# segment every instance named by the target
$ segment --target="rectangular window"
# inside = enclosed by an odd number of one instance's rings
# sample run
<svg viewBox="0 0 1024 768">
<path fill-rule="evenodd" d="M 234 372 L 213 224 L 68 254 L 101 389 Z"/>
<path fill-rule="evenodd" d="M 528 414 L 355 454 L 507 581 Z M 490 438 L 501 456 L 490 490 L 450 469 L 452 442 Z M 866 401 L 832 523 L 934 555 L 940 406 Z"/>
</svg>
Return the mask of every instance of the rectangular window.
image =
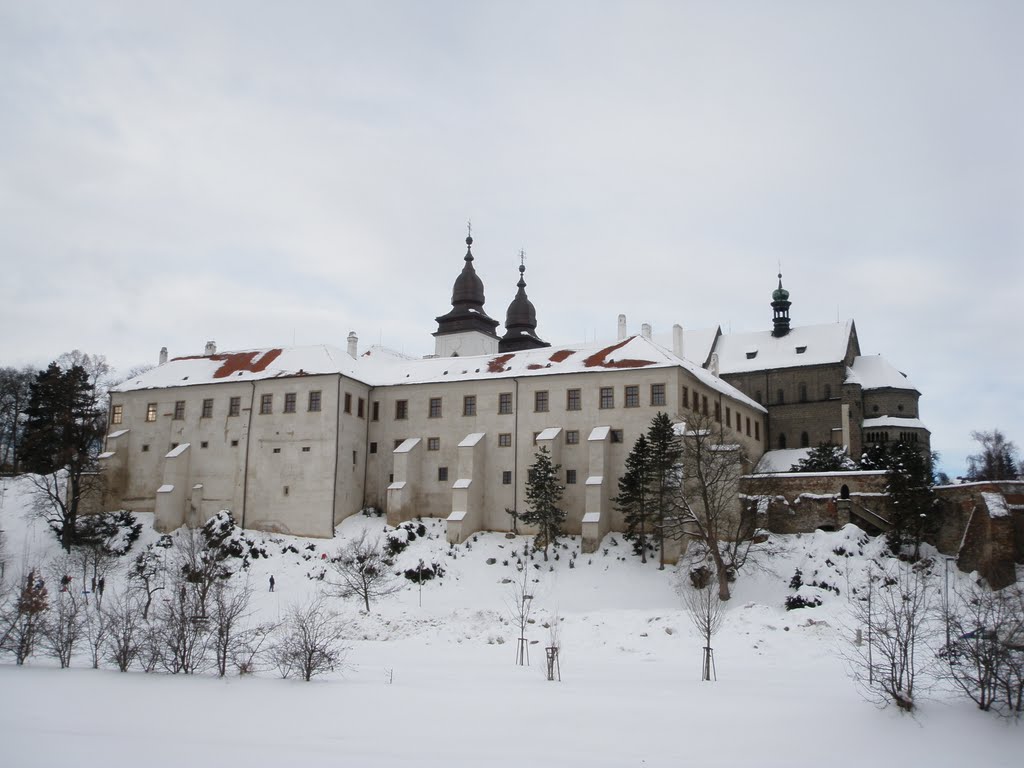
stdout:
<svg viewBox="0 0 1024 768">
<path fill-rule="evenodd" d="M 740 412 L 736 412 L 736 431 L 740 431 L 742 427 L 742 420 Z"/>
<path fill-rule="evenodd" d="M 308 399 L 308 412 L 317 412 L 321 411 L 321 391 L 310 391 Z"/>
<path fill-rule="evenodd" d="M 302 452 L 308 453 L 312 451 L 310 446 L 304 446 L 301 448 Z"/>
<path fill-rule="evenodd" d="M 613 387 L 601 387 L 599 395 L 599 407 L 602 409 L 609 409 L 614 408 L 614 391 Z"/>
<path fill-rule="evenodd" d="M 755 440 L 760 441 L 760 422 L 755 421 L 754 425 L 755 429 Z M 749 436 L 749 430 L 748 433 Z"/>
<path fill-rule="evenodd" d="M 438 482 L 444 482 L 448 480 L 448 467 L 438 467 Z"/>
<path fill-rule="evenodd" d="M 438 451 L 440 447 L 440 437 L 427 437 L 427 451 Z"/>
<path fill-rule="evenodd" d="M 364 398 L 358 398 L 357 405 L 357 418 L 365 418 L 365 402 Z"/>
<path fill-rule="evenodd" d="M 548 391 L 537 391 L 535 394 L 535 412 L 547 412 L 549 408 Z"/>
<path fill-rule="evenodd" d="M 263 415 L 270 414 L 272 413 L 272 408 L 273 394 L 265 394 L 261 395 L 260 408 L 259 413 Z"/>
<path fill-rule="evenodd" d="M 438 397 L 433 397 L 429 399 L 429 418 L 441 418 L 442 414 L 442 398 Z"/>
<path fill-rule="evenodd" d="M 208 447 L 208 441 L 202 441 L 200 444 L 200 448 L 203 449 L 207 449 Z"/>
<path fill-rule="evenodd" d="M 577 388 L 567 389 L 566 411 L 577 411 L 581 410 L 581 390 Z"/>
<path fill-rule="evenodd" d="M 476 395 L 466 395 L 463 399 L 463 416 L 476 416 Z"/>
<path fill-rule="evenodd" d="M 240 415 L 240 408 L 241 398 L 237 396 L 230 398 L 229 403 L 229 410 L 228 415 L 236 417 Z"/>
<path fill-rule="evenodd" d="M 343 406 L 344 413 L 351 414 L 352 412 L 352 397 L 351 393 L 344 393 Z"/>
<path fill-rule="evenodd" d="M 610 442 L 615 443 L 622 443 L 624 440 L 623 430 L 619 429 L 614 429 L 610 431 Z"/>
<path fill-rule="evenodd" d="M 706 395 L 702 395 L 702 411 L 704 416 L 707 416 L 709 412 L 708 405 L 708 399 Z"/>
<path fill-rule="evenodd" d="M 369 453 L 372 454 L 376 454 L 378 446 L 377 442 L 370 442 L 369 447 Z"/>
<path fill-rule="evenodd" d="M 689 392 L 688 387 L 684 386 L 682 389 L 682 407 L 687 408 L 689 407 Z"/>
<path fill-rule="evenodd" d="M 512 471 L 502 471 L 502 485 L 508 485 L 512 484 Z"/>
<path fill-rule="evenodd" d="M 118 404 L 112 407 L 111 423 L 115 425 L 121 424 L 123 419 L 123 405 Z"/>
<path fill-rule="evenodd" d="M 280 454 L 281 452 L 281 448 L 277 447 L 278 448 L 273 448 L 273 453 L 276 454 Z"/>
<path fill-rule="evenodd" d="M 716 422 L 721 422 L 721 404 L 717 400 L 714 404 L 714 418 Z"/>
<path fill-rule="evenodd" d="M 375 400 L 372 404 L 372 417 L 371 417 L 373 421 L 379 421 L 380 409 L 380 402 Z"/>
<path fill-rule="evenodd" d="M 510 414 L 513 412 L 512 405 L 512 393 L 500 393 L 499 395 L 498 414 Z"/>
<path fill-rule="evenodd" d="M 627 385 L 624 389 L 625 407 L 629 408 L 634 407 L 639 407 L 640 404 L 639 399 L 639 387 L 635 385 Z"/>
<path fill-rule="evenodd" d="M 726 405 L 725 412 L 725 426 L 731 426 L 731 408 Z"/>
<path fill-rule="evenodd" d="M 151 447 L 147 444 L 143 444 L 141 447 L 141 451 L 144 452 L 148 452 L 150 448 Z"/>
<path fill-rule="evenodd" d="M 498 443 L 499 447 L 511 447 L 512 443 L 512 437 L 511 433 L 500 433 L 498 436 Z"/>
<path fill-rule="evenodd" d="M 174 420 L 184 420 L 185 416 L 185 401 L 176 401 L 174 409 L 174 414 L 173 416 Z"/>
<path fill-rule="evenodd" d="M 286 413 L 295 413 L 296 409 L 296 393 L 286 393 L 284 397 L 284 404 L 283 411 Z"/>
<path fill-rule="evenodd" d="M 231 440 L 231 446 L 234 447 L 238 447 L 240 441 L 236 439 L 232 439 L 234 440 Z"/>
<path fill-rule="evenodd" d="M 201 418 L 212 418 L 213 414 L 213 402 L 214 402 L 212 398 L 207 398 L 202 401 Z"/>
<path fill-rule="evenodd" d="M 395 420 L 404 420 L 408 418 L 408 401 L 403 399 L 395 401 Z"/>
<path fill-rule="evenodd" d="M 579 430 L 567 430 L 565 433 L 565 438 L 566 444 L 574 445 L 579 443 Z"/>
<path fill-rule="evenodd" d="M 666 401 L 665 384 L 661 383 L 662 384 L 650 384 L 650 404 L 653 406 L 666 406 Z"/>
<path fill-rule="evenodd" d="M 358 459 L 358 453 L 355 449 L 352 452 L 352 462 L 353 466 L 357 465 Z"/>
<path fill-rule="evenodd" d="M 566 484 L 576 484 L 577 480 L 577 470 L 573 469 L 567 469 L 566 472 Z"/>
</svg>

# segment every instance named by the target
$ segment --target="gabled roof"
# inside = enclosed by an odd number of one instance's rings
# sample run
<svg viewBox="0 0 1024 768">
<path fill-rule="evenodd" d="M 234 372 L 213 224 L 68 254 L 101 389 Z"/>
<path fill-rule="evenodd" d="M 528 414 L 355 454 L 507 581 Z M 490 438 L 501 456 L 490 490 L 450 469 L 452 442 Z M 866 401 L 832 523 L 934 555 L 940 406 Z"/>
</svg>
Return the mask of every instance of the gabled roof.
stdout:
<svg viewBox="0 0 1024 768">
<path fill-rule="evenodd" d="M 845 360 L 853 328 L 853 320 L 847 320 L 836 323 L 794 327 L 784 336 L 776 337 L 769 331 L 725 334 L 719 337 L 714 349 L 719 358 L 719 370 L 721 374 L 743 373 L 762 370 L 839 363 Z"/>
<path fill-rule="evenodd" d="M 855 357 L 853 364 L 847 371 L 846 382 L 860 384 L 864 390 L 891 388 L 917 391 L 905 374 L 899 371 L 880 355 L 871 355 Z"/>
<path fill-rule="evenodd" d="M 355 359 L 333 346 L 259 349 L 202 356 L 176 358 L 119 386 L 115 391 L 125 391 L 216 383 L 224 381 L 244 381 L 317 374 L 341 374 L 373 386 L 479 380 L 627 369 L 665 368 L 683 367 L 709 389 L 718 391 L 759 411 L 764 408 L 724 381 L 689 360 L 680 359 L 663 347 L 641 336 L 634 336 L 612 344 L 591 343 L 569 347 L 536 349 L 479 356 L 408 358 L 374 346 Z"/>
</svg>

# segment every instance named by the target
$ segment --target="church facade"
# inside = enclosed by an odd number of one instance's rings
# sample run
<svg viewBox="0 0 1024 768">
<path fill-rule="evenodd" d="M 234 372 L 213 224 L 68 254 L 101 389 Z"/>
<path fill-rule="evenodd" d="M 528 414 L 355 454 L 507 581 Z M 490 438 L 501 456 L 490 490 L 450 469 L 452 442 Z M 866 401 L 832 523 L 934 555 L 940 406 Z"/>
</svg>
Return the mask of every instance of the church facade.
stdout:
<svg viewBox="0 0 1024 768">
<path fill-rule="evenodd" d="M 447 313 L 436 318 L 435 354 L 413 359 L 376 346 L 361 351 L 352 332 L 345 350 L 329 346 L 260 349 L 219 353 L 211 342 L 202 355 L 174 358 L 124 384 L 111 394 L 110 426 L 101 460 L 107 487 L 105 506 L 154 512 L 159 529 L 200 524 L 221 509 L 229 509 L 243 527 L 328 538 L 342 519 L 370 506 L 385 510 L 392 525 L 419 515 L 446 518 L 449 539 L 458 543 L 477 530 L 509 530 L 514 526 L 510 510 L 523 510 L 528 469 L 539 447 L 547 447 L 561 468 L 568 532 L 582 535 L 589 546 L 624 525 L 612 502 L 631 446 L 660 410 L 682 423 L 693 412 L 715 419 L 752 462 L 774 448 L 833 441 L 859 451 L 865 440 L 912 429 L 926 444 L 927 432 L 917 419 L 917 391 L 887 363 L 861 357 L 852 320 L 838 328 L 788 328 L 788 295 L 774 302 L 786 301 L 783 333 L 778 323 L 769 334 L 724 335 L 721 330 L 685 332 L 677 325 L 666 340 L 655 338 L 646 325 L 640 335 L 628 335 L 622 315 L 614 340 L 554 347 L 538 335 L 536 310 L 526 294 L 524 266 L 501 333 L 484 308 L 484 287 L 474 268 L 471 236 Z"/>
</svg>

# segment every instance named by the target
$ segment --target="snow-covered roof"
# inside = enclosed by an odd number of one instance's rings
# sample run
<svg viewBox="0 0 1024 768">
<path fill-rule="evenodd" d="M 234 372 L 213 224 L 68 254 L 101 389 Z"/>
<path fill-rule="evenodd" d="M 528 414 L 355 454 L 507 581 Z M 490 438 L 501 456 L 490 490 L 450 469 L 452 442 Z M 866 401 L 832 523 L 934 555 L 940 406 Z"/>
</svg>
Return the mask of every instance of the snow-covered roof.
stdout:
<svg viewBox="0 0 1024 768">
<path fill-rule="evenodd" d="M 572 347 L 544 348 L 490 355 L 411 359 L 375 346 L 355 359 L 335 347 L 324 345 L 305 347 L 261 349 L 176 358 L 120 385 L 115 391 L 128 391 L 233 381 L 246 381 L 292 376 L 339 373 L 373 386 L 477 380 L 614 370 L 683 367 L 708 388 L 743 402 L 754 410 L 763 411 L 763 407 L 727 383 L 688 359 L 680 359 L 660 345 L 641 336 L 634 336 L 611 344 L 593 342 Z"/>
<path fill-rule="evenodd" d="M 986 492 L 982 492 L 982 496 L 987 507 L 991 517 L 1009 517 L 1010 514 L 1004 497 L 1000 493 Z"/>
<path fill-rule="evenodd" d="M 864 390 L 887 388 L 916 390 L 905 374 L 899 371 L 880 355 L 857 356 L 851 367 L 847 369 L 846 382 L 860 384 Z"/>
<path fill-rule="evenodd" d="M 764 453 L 754 469 L 754 473 L 771 473 L 788 472 L 791 468 L 809 455 L 811 448 L 798 448 L 796 449 L 782 449 L 772 450 Z"/>
<path fill-rule="evenodd" d="M 927 430 L 926 426 L 920 419 L 891 416 L 886 416 L 867 418 L 863 420 L 862 424 L 864 429 L 871 429 L 885 427 L 890 427 L 910 429 L 918 429 Z"/>
<path fill-rule="evenodd" d="M 760 370 L 836 363 L 844 360 L 853 328 L 853 320 L 829 324 L 793 327 L 784 337 L 774 337 L 771 331 L 726 334 L 719 337 L 714 349 L 719 357 L 719 369 L 722 374 L 741 373 Z M 684 355 L 689 356 L 687 351 L 684 347 Z"/>
<path fill-rule="evenodd" d="M 712 328 L 691 330 L 683 329 L 683 357 L 700 365 L 705 364 L 709 358 L 720 329 L 716 326 Z M 673 349 L 673 332 L 665 333 L 661 332 L 652 334 L 653 341 L 668 349 Z"/>
</svg>

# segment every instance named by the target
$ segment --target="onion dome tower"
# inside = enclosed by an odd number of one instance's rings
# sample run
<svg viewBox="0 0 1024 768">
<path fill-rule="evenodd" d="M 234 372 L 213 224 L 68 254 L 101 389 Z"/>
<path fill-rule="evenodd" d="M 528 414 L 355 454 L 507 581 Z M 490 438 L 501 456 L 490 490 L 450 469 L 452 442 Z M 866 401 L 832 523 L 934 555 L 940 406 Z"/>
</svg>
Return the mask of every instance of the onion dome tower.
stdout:
<svg viewBox="0 0 1024 768">
<path fill-rule="evenodd" d="M 524 255 L 520 252 L 521 263 L 519 267 L 520 276 L 517 285 L 518 289 L 515 297 L 508 307 L 505 323 L 506 333 L 499 343 L 499 352 L 513 352 L 530 349 L 549 347 L 549 343 L 542 340 L 536 334 L 537 321 L 535 308 L 528 298 L 525 289 L 526 285 L 524 277 L 525 267 L 523 263 Z"/>
<path fill-rule="evenodd" d="M 447 313 L 436 318 L 439 327 L 435 333 L 435 354 L 444 357 L 461 355 L 488 354 L 497 351 L 498 337 L 495 330 L 500 323 L 487 315 L 483 307 L 485 299 L 483 283 L 473 267 L 474 259 L 471 248 L 473 240 L 471 233 L 466 237 L 467 250 L 462 271 L 455 281 L 451 299 L 452 309 Z"/>
<path fill-rule="evenodd" d="M 789 293 L 782 285 L 782 275 L 780 271 L 778 275 L 779 280 L 778 287 L 772 294 L 773 322 L 773 328 L 772 335 L 775 337 L 781 337 L 787 335 L 790 330 L 790 323 L 789 310 L 791 303 L 789 300 Z"/>
</svg>

